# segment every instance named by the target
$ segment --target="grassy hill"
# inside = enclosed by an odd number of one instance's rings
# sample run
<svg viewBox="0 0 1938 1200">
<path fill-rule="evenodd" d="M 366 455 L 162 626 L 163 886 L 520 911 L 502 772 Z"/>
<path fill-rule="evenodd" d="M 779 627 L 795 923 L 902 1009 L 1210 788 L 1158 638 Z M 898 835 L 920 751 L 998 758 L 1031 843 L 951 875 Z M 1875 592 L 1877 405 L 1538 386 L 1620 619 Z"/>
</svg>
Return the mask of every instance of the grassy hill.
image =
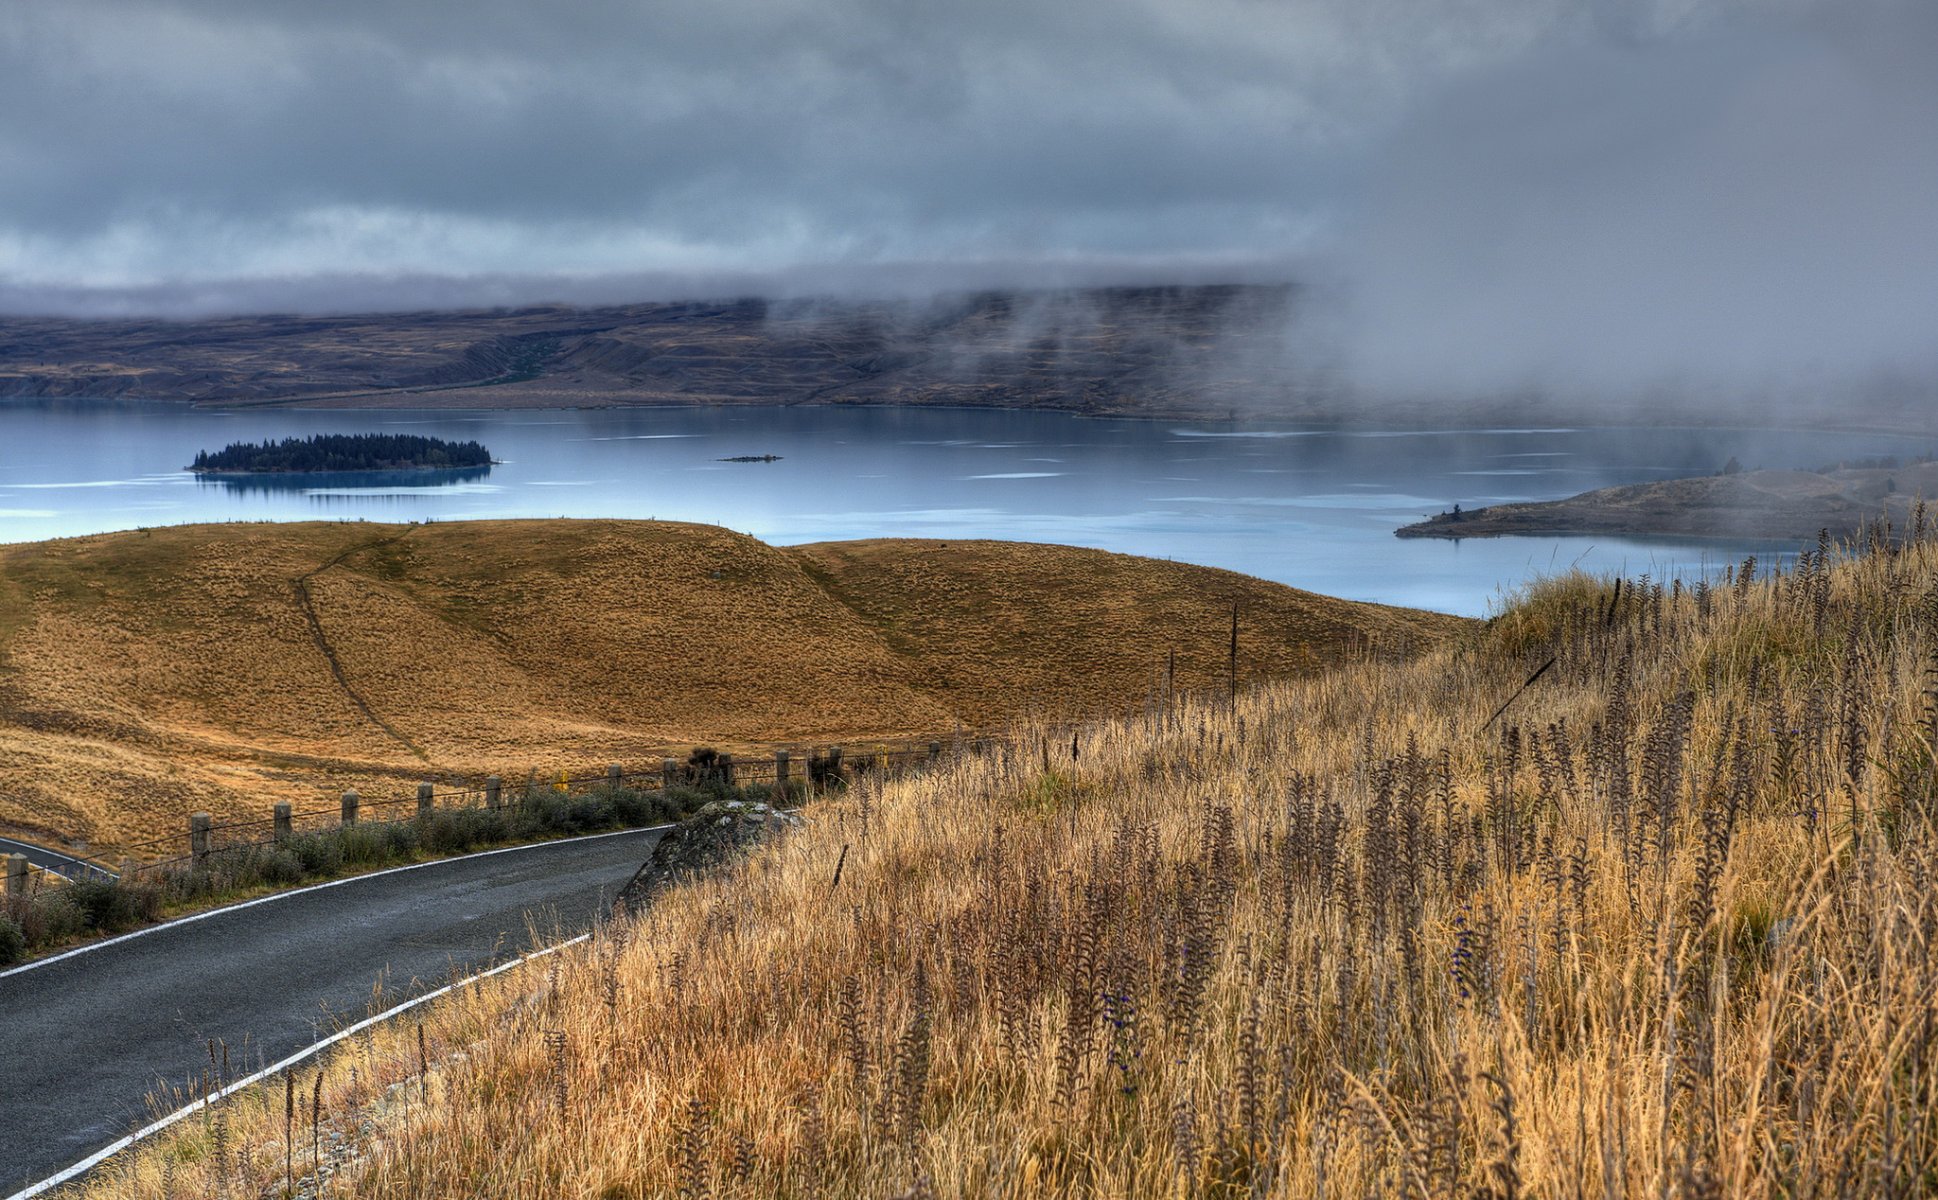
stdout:
<svg viewBox="0 0 1938 1200">
<path fill-rule="evenodd" d="M 1175 649 L 1178 688 L 1223 685 L 1231 602 L 1242 605 L 1241 676 L 1248 681 L 1306 671 L 1371 644 L 1403 652 L 1460 627 L 1454 618 L 1334 601 L 1225 572 L 1068 548 L 997 543 L 880 542 L 781 549 L 714 527 L 652 522 L 517 521 L 410 526 L 330 523 L 190 526 L 0 547 L 0 827 L 113 844 L 173 830 L 188 811 L 259 816 L 278 798 L 313 805 L 346 785 L 403 795 L 409 781 L 634 762 L 668 745 L 857 740 L 991 728 L 1030 712 L 1120 712 L 1147 700 Z"/>
<path fill-rule="evenodd" d="M 1367 661 L 1249 691 L 1235 712 L 1213 703 L 1093 727 L 1074 763 L 1025 730 L 1012 749 L 817 803 L 802 831 L 531 968 L 494 977 L 349 1046 L 296 1082 L 297 1116 L 287 1124 L 280 1080 L 95 1179 L 90 1196 L 252 1196 L 313 1171 L 319 1137 L 334 1173 L 315 1195 L 1035 1197 L 1837 1197 L 1930 1195 L 1938 1175 L 1938 782 L 1929 668 L 1938 657 L 1938 541 L 1928 539 L 1691 592 L 1570 577 L 1539 587 L 1482 630 L 1409 661 Z"/>
</svg>

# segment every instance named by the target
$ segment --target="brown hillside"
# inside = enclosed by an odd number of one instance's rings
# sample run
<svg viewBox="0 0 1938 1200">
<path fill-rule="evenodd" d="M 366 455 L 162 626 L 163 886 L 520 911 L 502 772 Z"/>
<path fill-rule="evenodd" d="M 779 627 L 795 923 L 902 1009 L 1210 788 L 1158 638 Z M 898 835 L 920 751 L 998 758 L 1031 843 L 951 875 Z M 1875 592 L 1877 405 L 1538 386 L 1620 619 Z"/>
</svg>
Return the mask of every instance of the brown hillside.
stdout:
<svg viewBox="0 0 1938 1200">
<path fill-rule="evenodd" d="M 822 586 L 858 612 L 890 647 L 907 658 L 910 681 L 977 727 L 999 723 L 1021 712 L 1110 711 L 1145 698 L 1152 687 L 1162 688 L 1170 654 L 1175 650 L 1175 690 L 1194 691 L 1228 687 L 1231 604 L 1239 605 L 1239 675 L 1241 684 L 1304 673 L 1370 641 L 1395 649 L 1444 633 L 1458 622 L 1422 613 L 1333 599 L 1223 570 L 1067 546 L 1007 542 L 886 539 L 806 545 L 791 551 Z"/>
<path fill-rule="evenodd" d="M 1241 603 L 1241 672 L 1247 681 L 1299 672 L 1368 639 L 1396 650 L 1456 629 L 1454 618 L 1345 603 L 1214 570 L 1067 548 L 1003 543 L 873 542 L 778 549 L 716 527 L 633 521 L 513 521 L 413 526 L 325 523 L 181 527 L 0 547 L 0 827 L 116 845 L 171 831 L 190 810 L 259 817 L 276 798 L 311 806 L 353 783 L 385 797 L 406 794 L 408 781 L 640 761 L 668 744 L 867 739 L 990 726 L 1027 711 L 1069 714 L 1121 709 L 1144 699 L 1175 646 L 1181 688 L 1223 680 L 1230 601 Z"/>
</svg>

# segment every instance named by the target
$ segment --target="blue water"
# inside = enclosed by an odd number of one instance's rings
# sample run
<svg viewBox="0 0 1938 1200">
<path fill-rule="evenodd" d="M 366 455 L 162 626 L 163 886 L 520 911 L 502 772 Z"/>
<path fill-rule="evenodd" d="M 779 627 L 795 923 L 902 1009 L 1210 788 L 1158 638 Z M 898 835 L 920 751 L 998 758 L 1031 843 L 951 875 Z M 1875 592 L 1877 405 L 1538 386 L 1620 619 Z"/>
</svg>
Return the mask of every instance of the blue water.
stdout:
<svg viewBox="0 0 1938 1200">
<path fill-rule="evenodd" d="M 1812 467 L 1849 457 L 1930 452 L 1926 442 L 1880 436 L 1742 430 L 1561 429 L 1321 431 L 1288 426 L 1088 419 L 1058 414 L 956 409 L 685 409 L 513 412 L 205 412 L 181 407 L 67 401 L 0 403 L 0 541 L 20 541 L 185 522 L 318 519 L 394 521 L 518 517 L 649 517 L 715 523 L 779 544 L 884 536 L 1052 541 L 1218 566 L 1337 596 L 1481 615 L 1530 577 L 1568 567 L 1689 579 L 1745 556 L 1794 548 L 1722 538 L 1705 542 L 1534 538 L 1399 541 L 1391 530 L 1451 506 L 1561 497 L 1594 487 L 1712 471 L 1734 455 L 1746 467 Z M 502 464 L 469 475 L 198 478 L 182 469 L 198 450 L 267 437 L 382 430 L 481 440 Z M 782 454 L 776 463 L 725 463 L 721 457 Z"/>
</svg>

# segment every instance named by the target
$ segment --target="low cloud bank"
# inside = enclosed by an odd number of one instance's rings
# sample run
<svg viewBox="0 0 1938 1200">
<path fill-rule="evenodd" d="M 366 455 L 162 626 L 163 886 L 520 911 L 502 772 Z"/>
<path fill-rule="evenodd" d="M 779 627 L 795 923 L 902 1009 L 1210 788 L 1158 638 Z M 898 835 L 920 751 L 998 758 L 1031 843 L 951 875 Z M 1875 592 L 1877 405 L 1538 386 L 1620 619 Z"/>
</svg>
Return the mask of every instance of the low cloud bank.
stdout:
<svg viewBox="0 0 1938 1200">
<path fill-rule="evenodd" d="M 911 299 L 982 289 L 1298 281 L 1301 299 L 1283 339 L 1246 335 L 1237 376 L 1391 398 L 1549 397 L 1574 402 L 1742 403 L 1750 396 L 1821 406 L 1859 395 L 1929 401 L 1938 367 L 1938 9 L 1917 0 L 1472 0 L 1319 0 L 1264 9 L 1245 0 L 1105 0 L 942 7 L 913 20 L 900 0 L 836 0 L 808 7 L 735 0 L 678 11 L 578 0 L 552 5 L 74 1 L 0 16 L 0 313 L 118 316 L 441 309 L 760 296 Z"/>
</svg>

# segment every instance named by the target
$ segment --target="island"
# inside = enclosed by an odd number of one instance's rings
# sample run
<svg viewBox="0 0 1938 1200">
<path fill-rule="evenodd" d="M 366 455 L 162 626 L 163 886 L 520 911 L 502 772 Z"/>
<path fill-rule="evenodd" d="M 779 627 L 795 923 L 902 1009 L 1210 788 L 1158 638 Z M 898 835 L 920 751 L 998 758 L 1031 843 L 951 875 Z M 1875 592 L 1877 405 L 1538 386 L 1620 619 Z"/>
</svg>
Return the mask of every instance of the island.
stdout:
<svg viewBox="0 0 1938 1200">
<path fill-rule="evenodd" d="M 235 442 L 216 452 L 199 451 L 187 470 L 202 474 L 269 474 L 417 470 L 442 470 L 488 468 L 493 462 L 487 449 L 477 441 L 453 442 L 433 437 L 403 434 L 326 434 L 257 443 Z"/>
<path fill-rule="evenodd" d="M 732 456 L 719 459 L 718 461 L 736 463 L 769 463 L 781 460 L 782 455 L 770 454 Z"/>
<path fill-rule="evenodd" d="M 1922 459 L 1906 463 L 1887 458 L 1835 464 L 1815 470 L 1739 470 L 1731 466 L 1714 475 L 1658 481 L 1597 489 L 1555 501 L 1510 503 L 1463 510 L 1460 506 L 1394 531 L 1401 538 L 1459 538 L 1510 535 L 1561 536 L 1572 535 L 1710 537 L 1807 541 L 1825 530 L 1834 538 L 1852 539 L 1881 518 L 1902 532 L 1926 523 L 1924 499 L 1938 497 L 1938 463 Z"/>
</svg>

